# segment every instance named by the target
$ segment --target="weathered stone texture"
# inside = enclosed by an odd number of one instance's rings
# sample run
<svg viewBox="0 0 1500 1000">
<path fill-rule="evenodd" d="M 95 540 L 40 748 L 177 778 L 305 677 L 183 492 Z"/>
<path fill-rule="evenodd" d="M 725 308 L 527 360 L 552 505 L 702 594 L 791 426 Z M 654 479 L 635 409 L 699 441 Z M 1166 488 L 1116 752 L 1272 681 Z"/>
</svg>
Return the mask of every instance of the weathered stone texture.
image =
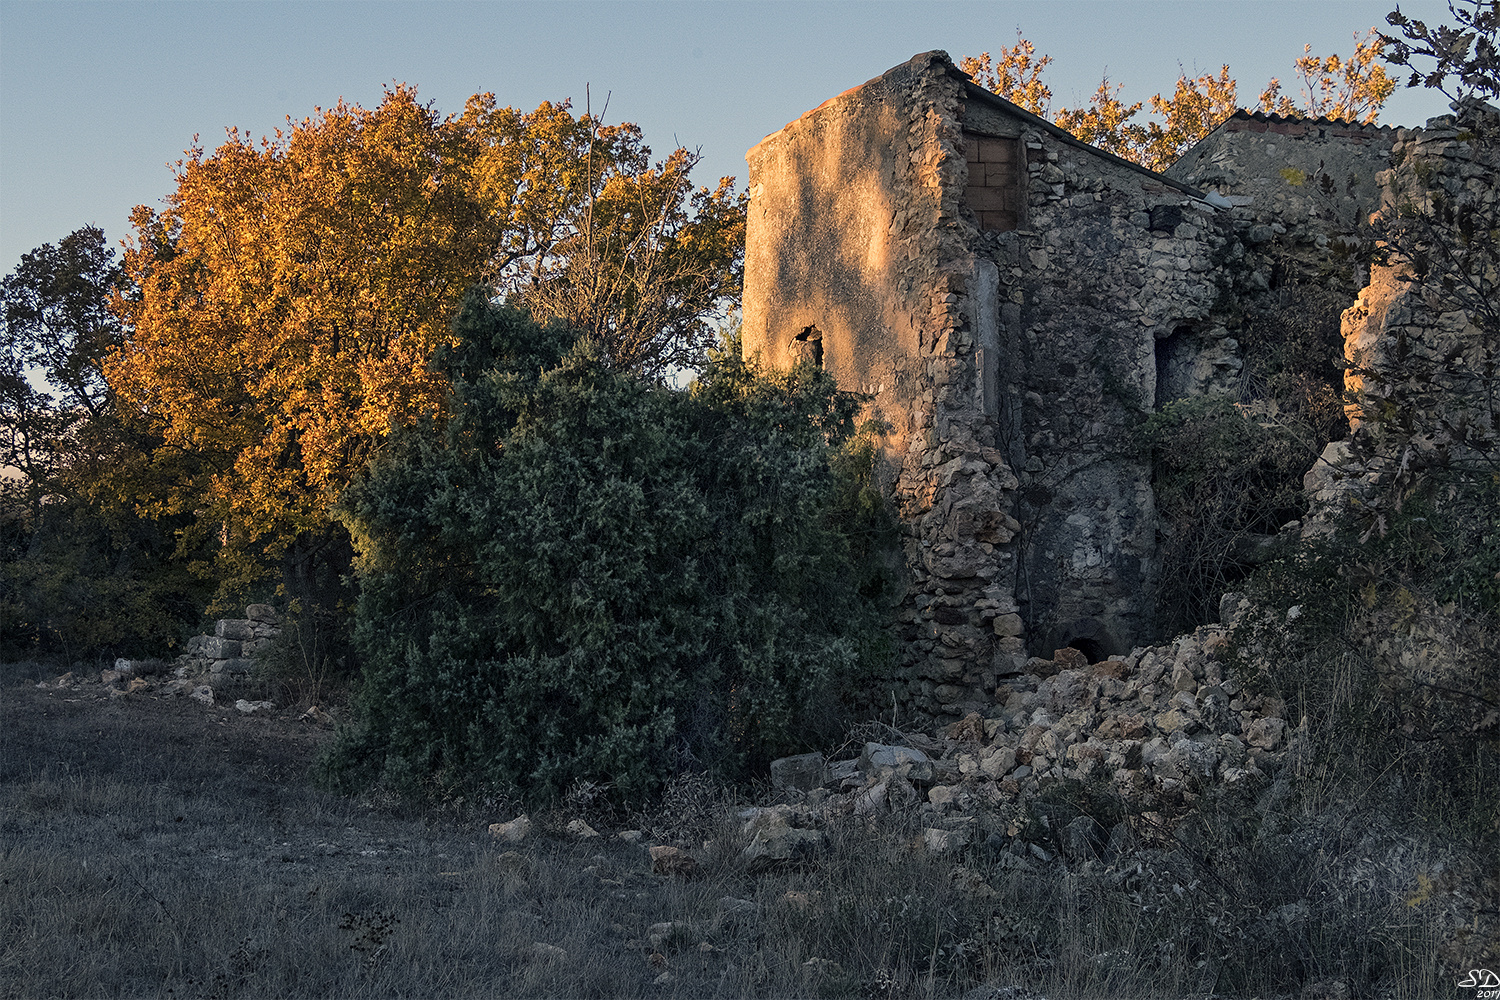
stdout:
<svg viewBox="0 0 1500 1000">
<path fill-rule="evenodd" d="M 1381 205 L 1379 173 L 1388 167 L 1397 129 L 1342 121 L 1295 119 L 1240 110 L 1164 171 L 1165 175 L 1222 196 L 1235 207 L 1253 207 L 1254 222 L 1247 234 L 1254 245 L 1277 239 L 1325 248 L 1341 235 L 1352 235 Z"/>
<path fill-rule="evenodd" d="M 1419 129 L 1396 131 L 1391 166 L 1378 175 L 1382 203 L 1375 227 L 1386 237 L 1389 259 L 1372 267 L 1368 284 L 1342 316 L 1350 439 L 1330 443 L 1304 481 L 1314 508 L 1304 523 L 1304 534 L 1325 533 L 1338 510 L 1356 497 L 1367 499 L 1392 470 L 1462 463 L 1491 450 L 1500 436 L 1493 366 L 1496 349 L 1493 312 L 1499 281 L 1490 256 L 1474 242 L 1500 230 L 1500 192 L 1495 181 L 1500 168 L 1500 109 L 1473 100 Z M 1365 425 L 1381 412 L 1402 414 L 1399 432 Z"/>
<path fill-rule="evenodd" d="M 882 478 L 901 513 L 910 586 L 902 611 L 910 709 L 960 715 L 992 699 L 998 679 L 1023 669 L 1028 654 L 1075 643 L 1098 656 L 1127 650 L 1150 629 L 1156 525 L 1147 468 L 1128 441 L 1133 417 L 1158 403 L 1159 341 L 1176 338 L 1174 393 L 1205 392 L 1219 374 L 1236 370 L 1233 339 L 1209 320 L 1217 294 L 1214 258 L 1223 243 L 1212 208 L 1189 188 L 1101 152 L 967 82 L 942 53 L 927 53 L 827 103 L 768 138 L 748 154 L 751 186 L 744 325 L 746 349 L 777 365 L 818 357 L 844 387 L 870 394 L 869 415 L 884 423 Z"/>
<path fill-rule="evenodd" d="M 893 691 L 899 706 L 920 716 L 960 716 L 992 702 L 1004 679 L 1030 671 L 1036 655 L 1071 646 L 1092 663 L 1153 638 L 1159 531 L 1149 463 L 1134 441 L 1134 428 L 1153 411 L 1183 397 L 1240 392 L 1243 363 L 1238 335 L 1249 317 L 1287 307 L 1277 281 L 1353 296 L 1365 276 L 1331 244 L 1349 240 L 1379 203 L 1393 146 L 1435 163 L 1450 197 L 1492 198 L 1493 163 L 1483 181 L 1462 161 L 1463 138 L 1455 128 L 1421 138 L 1391 129 L 1240 112 L 1160 175 L 1100 150 L 970 82 L 941 51 L 923 54 L 809 112 L 751 149 L 744 347 L 776 367 L 812 359 L 868 399 L 868 414 L 882 427 L 879 476 L 900 514 L 907 587 L 900 609 L 903 663 Z M 1360 337 L 1383 344 L 1412 311 L 1388 276 L 1377 274 L 1350 343 L 1351 361 L 1367 358 Z M 1410 322 L 1457 329 L 1468 321 L 1451 309 Z"/>
</svg>

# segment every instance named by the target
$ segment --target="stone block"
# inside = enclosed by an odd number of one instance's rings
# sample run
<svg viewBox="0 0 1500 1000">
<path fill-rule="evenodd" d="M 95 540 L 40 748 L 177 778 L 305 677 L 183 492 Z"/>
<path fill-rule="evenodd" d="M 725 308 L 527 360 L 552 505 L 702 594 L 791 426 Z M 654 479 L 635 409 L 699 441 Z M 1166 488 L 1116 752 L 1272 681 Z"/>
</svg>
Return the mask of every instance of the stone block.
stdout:
<svg viewBox="0 0 1500 1000">
<path fill-rule="evenodd" d="M 524 840 L 531 831 L 532 825 L 528 815 L 524 814 L 509 822 L 491 824 L 488 829 L 489 833 L 494 837 L 507 842 L 514 843 Z"/>
<path fill-rule="evenodd" d="M 810 753 L 772 760 L 770 767 L 773 790 L 782 791 L 789 789 L 809 791 L 822 785 L 828 780 L 828 771 L 825 758 L 819 753 Z"/>
<path fill-rule="evenodd" d="M 216 624 L 216 636 L 221 639 L 240 640 L 255 638 L 255 622 L 246 619 L 238 620 L 219 620 Z"/>
<path fill-rule="evenodd" d="M 206 637 L 201 649 L 202 655 L 210 659 L 221 660 L 241 657 L 243 649 L 241 641 L 236 638 Z"/>
<path fill-rule="evenodd" d="M 237 658 L 215 659 L 211 667 L 212 672 L 216 674 L 226 673 L 231 674 L 249 674 L 254 670 L 255 664 L 254 659 Z"/>
<path fill-rule="evenodd" d="M 998 615 L 994 620 L 992 626 L 994 633 L 1001 637 L 1016 637 L 1024 635 L 1025 630 L 1023 621 L 1020 615 L 1015 613 Z"/>
<path fill-rule="evenodd" d="M 279 617 L 272 606 L 265 604 L 251 604 L 246 609 L 246 618 L 253 621 L 276 626 L 279 622 Z"/>
</svg>

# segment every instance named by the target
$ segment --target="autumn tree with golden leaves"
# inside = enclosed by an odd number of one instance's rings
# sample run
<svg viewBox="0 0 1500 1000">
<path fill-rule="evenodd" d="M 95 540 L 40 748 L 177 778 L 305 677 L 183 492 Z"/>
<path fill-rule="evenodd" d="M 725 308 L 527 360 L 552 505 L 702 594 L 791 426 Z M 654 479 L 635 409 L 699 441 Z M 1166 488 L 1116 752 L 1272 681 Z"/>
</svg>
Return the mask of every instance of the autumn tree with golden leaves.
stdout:
<svg viewBox="0 0 1500 1000">
<path fill-rule="evenodd" d="M 1187 147 L 1203 138 L 1237 110 L 1237 85 L 1225 64 L 1218 73 L 1191 77 L 1181 72 L 1171 97 L 1156 94 L 1149 99 L 1150 111 L 1160 120 L 1138 121 L 1137 117 L 1148 102 L 1125 102 L 1120 99 L 1121 84 L 1112 84 L 1107 73 L 1086 105 L 1050 113 L 1052 93 L 1041 78 L 1052 57 L 1037 55 L 1034 45 L 1018 33 L 1015 47 L 1001 47 L 998 60 L 988 54 L 960 59 L 959 68 L 973 77 L 975 83 L 1041 117 L 1046 117 L 1085 142 L 1158 171 L 1170 166 Z M 1312 55 L 1309 45 L 1294 65 L 1303 89 L 1300 103 L 1282 94 L 1279 80 L 1271 80 L 1259 99 L 1262 110 L 1285 115 L 1340 118 L 1372 123 L 1395 86 L 1378 63 L 1383 41 L 1373 28 L 1362 38 L 1355 34 L 1355 53 L 1349 57 Z"/>
<path fill-rule="evenodd" d="M 1334 54 L 1326 57 L 1312 55 L 1310 45 L 1304 47 L 1304 54 L 1293 63 L 1301 86 L 1301 103 L 1282 95 L 1279 79 L 1272 79 L 1259 98 L 1262 111 L 1290 116 L 1356 121 L 1366 124 L 1376 123 L 1381 108 L 1394 91 L 1395 84 L 1379 61 L 1386 41 L 1373 27 L 1362 37 L 1355 33 L 1355 53 L 1346 59 Z"/>
<path fill-rule="evenodd" d="M 475 96 L 460 116 L 444 117 L 399 85 L 373 111 L 341 102 L 258 142 L 234 130 L 212 154 L 196 146 L 177 167 L 177 186 L 160 211 L 138 207 L 123 269 L 137 292 L 116 302 L 130 332 L 105 369 L 122 411 L 161 438 L 150 465 L 128 484 L 152 513 L 195 512 L 198 531 L 219 538 L 218 574 L 228 592 L 262 576 L 293 549 L 315 547 L 329 534 L 335 503 L 391 431 L 444 408 L 448 386 L 429 364 L 435 350 L 451 341 L 450 322 L 464 292 L 477 283 L 573 323 L 606 316 L 588 328 L 601 339 L 600 356 L 636 371 L 690 358 L 683 341 L 702 345 L 704 322 L 739 285 L 744 210 L 727 181 L 714 193 L 694 192 L 685 179 L 695 158 L 681 151 L 653 168 L 638 129 L 573 115 L 567 104 L 545 104 L 530 114 L 496 106 L 491 95 Z M 671 309 L 650 308 L 643 290 L 627 301 L 553 294 L 587 248 L 579 234 L 592 232 L 597 246 L 650 251 L 710 278 L 663 292 Z M 632 266 L 635 258 L 617 252 L 596 270 Z"/>
</svg>

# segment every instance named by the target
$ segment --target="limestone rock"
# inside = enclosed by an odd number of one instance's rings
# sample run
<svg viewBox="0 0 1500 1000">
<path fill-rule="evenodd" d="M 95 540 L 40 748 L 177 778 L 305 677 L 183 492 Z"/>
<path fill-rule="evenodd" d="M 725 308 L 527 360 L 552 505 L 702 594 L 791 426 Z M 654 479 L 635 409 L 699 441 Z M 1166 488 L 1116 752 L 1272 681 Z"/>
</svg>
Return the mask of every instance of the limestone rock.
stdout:
<svg viewBox="0 0 1500 1000">
<path fill-rule="evenodd" d="M 601 835 L 582 819 L 573 819 L 566 825 L 565 832 L 576 839 L 590 839 L 597 838 Z"/>
<path fill-rule="evenodd" d="M 488 829 L 490 834 L 496 838 L 509 843 L 517 843 L 525 839 L 531 831 L 532 825 L 528 815 L 524 814 L 508 822 L 490 824 Z"/>
<path fill-rule="evenodd" d="M 1285 720 L 1279 718 L 1270 717 L 1253 720 L 1245 731 L 1245 738 L 1248 743 L 1263 750 L 1273 750 L 1281 741 L 1287 728 Z"/>
<path fill-rule="evenodd" d="M 936 854 L 946 854 L 958 849 L 965 845 L 968 839 L 967 834 L 960 830 L 950 830 L 930 827 L 923 830 L 922 839 L 923 846 L 930 852 Z"/>
<path fill-rule="evenodd" d="M 820 753 L 810 753 L 772 760 L 770 767 L 772 787 L 776 791 L 794 789 L 806 792 L 823 785 L 828 778 L 826 758 Z"/>
<path fill-rule="evenodd" d="M 908 764 L 930 764 L 930 759 L 920 750 L 910 747 L 886 745 L 869 742 L 865 746 L 860 762 L 861 769 L 867 770 L 873 767 L 895 768 Z"/>
<path fill-rule="evenodd" d="M 233 641 L 241 641 L 256 638 L 256 622 L 247 619 L 241 620 L 227 619 L 216 622 L 216 637 L 222 640 Z M 223 655 L 238 655 L 236 653 Z"/>
<path fill-rule="evenodd" d="M 652 861 L 652 870 L 654 874 L 685 878 L 695 876 L 699 870 L 699 865 L 696 859 L 676 846 L 653 846 L 649 850 Z"/>
</svg>

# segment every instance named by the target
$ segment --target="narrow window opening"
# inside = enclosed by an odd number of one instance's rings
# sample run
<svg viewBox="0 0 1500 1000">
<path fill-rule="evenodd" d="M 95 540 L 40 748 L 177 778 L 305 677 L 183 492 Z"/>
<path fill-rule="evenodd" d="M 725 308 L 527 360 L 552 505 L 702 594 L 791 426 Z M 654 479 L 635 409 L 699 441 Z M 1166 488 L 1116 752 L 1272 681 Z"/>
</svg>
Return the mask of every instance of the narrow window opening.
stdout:
<svg viewBox="0 0 1500 1000">
<path fill-rule="evenodd" d="M 1171 401 L 1187 397 L 1192 381 L 1192 369 L 1197 351 L 1197 344 L 1193 329 L 1189 326 L 1179 326 L 1169 336 L 1156 340 L 1154 344 L 1155 366 L 1155 387 L 1153 408 L 1159 410 Z"/>
<path fill-rule="evenodd" d="M 807 361 L 819 368 L 823 367 L 824 360 L 822 340 L 822 335 L 816 326 L 808 326 L 794 338 L 791 345 L 793 362 Z"/>
</svg>

